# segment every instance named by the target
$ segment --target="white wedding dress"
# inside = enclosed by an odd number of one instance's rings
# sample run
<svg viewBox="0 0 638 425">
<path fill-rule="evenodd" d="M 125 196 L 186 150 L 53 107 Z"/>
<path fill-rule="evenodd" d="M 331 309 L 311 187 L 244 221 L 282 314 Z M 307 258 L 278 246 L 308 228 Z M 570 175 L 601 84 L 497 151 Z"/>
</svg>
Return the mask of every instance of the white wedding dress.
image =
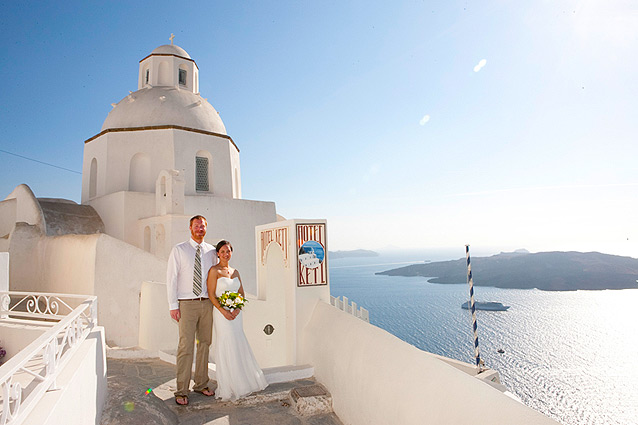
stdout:
<svg viewBox="0 0 638 425">
<path fill-rule="evenodd" d="M 215 397 L 224 401 L 229 400 L 235 400 L 256 391 L 263 390 L 268 385 L 263 373 L 256 361 L 243 329 L 243 315 L 241 311 L 234 320 L 227 320 L 215 307 L 213 321 L 213 341 L 216 367 L 217 387 L 215 391 Z M 220 276 L 217 281 L 215 297 L 220 297 L 224 291 L 238 292 L 240 285 L 239 278 L 232 279 Z"/>
</svg>

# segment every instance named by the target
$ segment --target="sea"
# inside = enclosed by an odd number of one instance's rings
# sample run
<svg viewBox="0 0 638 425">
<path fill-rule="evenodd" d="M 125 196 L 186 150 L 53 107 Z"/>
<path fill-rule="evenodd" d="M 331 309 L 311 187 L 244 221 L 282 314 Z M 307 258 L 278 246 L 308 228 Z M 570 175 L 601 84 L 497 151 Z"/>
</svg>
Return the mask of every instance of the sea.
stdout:
<svg viewBox="0 0 638 425">
<path fill-rule="evenodd" d="M 475 300 L 500 302 L 511 307 L 506 311 L 477 311 L 480 356 L 487 367 L 498 371 L 503 384 L 525 404 L 565 425 L 623 425 L 638 424 L 638 289 L 552 292 L 539 290 L 503 289 L 476 285 L 482 277 L 473 274 Z M 469 286 L 465 281 L 454 284 L 434 284 L 421 277 L 381 276 L 374 273 L 411 264 L 421 263 L 437 256 L 431 252 L 427 254 L 395 252 L 374 257 L 343 258 L 329 259 L 331 296 L 346 297 L 369 311 L 370 322 L 422 350 L 474 364 L 473 336 L 470 313 L 460 306 L 469 299 Z M 462 248 L 458 256 L 445 259 L 457 259 L 465 256 Z"/>
</svg>

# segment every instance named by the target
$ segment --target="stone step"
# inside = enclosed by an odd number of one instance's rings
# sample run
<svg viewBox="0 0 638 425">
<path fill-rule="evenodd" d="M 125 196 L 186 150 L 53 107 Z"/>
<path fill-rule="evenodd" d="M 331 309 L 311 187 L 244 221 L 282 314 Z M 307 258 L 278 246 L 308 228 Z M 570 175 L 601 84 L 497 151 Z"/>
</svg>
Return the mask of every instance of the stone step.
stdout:
<svg viewBox="0 0 638 425">
<path fill-rule="evenodd" d="M 313 385 L 293 388 L 290 392 L 291 405 L 300 416 L 314 416 L 314 415 L 330 413 L 333 411 L 332 406 L 332 398 L 328 391 L 320 384 Z"/>
<path fill-rule="evenodd" d="M 314 376 L 314 368 L 309 365 L 290 365 L 285 366 L 266 368 L 262 369 L 263 372 L 268 384 L 288 382 L 302 379 L 306 379 Z M 168 363 L 176 364 L 176 350 L 167 350 L 165 351 L 159 351 L 158 355 L 160 359 Z M 209 363 L 209 376 L 212 380 L 216 380 L 216 367 L 215 363 Z"/>
</svg>

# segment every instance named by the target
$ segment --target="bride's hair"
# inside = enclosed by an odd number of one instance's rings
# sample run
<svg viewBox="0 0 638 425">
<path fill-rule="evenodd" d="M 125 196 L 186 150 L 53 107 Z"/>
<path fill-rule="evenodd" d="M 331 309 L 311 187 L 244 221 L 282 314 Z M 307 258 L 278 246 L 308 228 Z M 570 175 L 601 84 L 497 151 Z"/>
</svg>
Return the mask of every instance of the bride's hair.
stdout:
<svg viewBox="0 0 638 425">
<path fill-rule="evenodd" d="M 215 246 L 217 253 L 224 245 L 228 245 L 230 249 L 231 253 L 233 250 L 232 244 L 228 241 L 226 240 L 222 240 L 217 243 L 216 248 Z"/>
</svg>

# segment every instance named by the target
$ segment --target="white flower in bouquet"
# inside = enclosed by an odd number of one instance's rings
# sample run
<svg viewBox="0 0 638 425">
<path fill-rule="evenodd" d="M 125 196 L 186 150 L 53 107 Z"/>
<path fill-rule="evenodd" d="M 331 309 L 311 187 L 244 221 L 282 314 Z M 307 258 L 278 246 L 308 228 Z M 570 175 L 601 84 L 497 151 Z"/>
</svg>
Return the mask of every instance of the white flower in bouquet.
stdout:
<svg viewBox="0 0 638 425">
<path fill-rule="evenodd" d="M 238 292 L 225 291 L 218 299 L 221 305 L 226 309 L 232 312 L 236 309 L 241 309 L 247 301 Z"/>
</svg>

